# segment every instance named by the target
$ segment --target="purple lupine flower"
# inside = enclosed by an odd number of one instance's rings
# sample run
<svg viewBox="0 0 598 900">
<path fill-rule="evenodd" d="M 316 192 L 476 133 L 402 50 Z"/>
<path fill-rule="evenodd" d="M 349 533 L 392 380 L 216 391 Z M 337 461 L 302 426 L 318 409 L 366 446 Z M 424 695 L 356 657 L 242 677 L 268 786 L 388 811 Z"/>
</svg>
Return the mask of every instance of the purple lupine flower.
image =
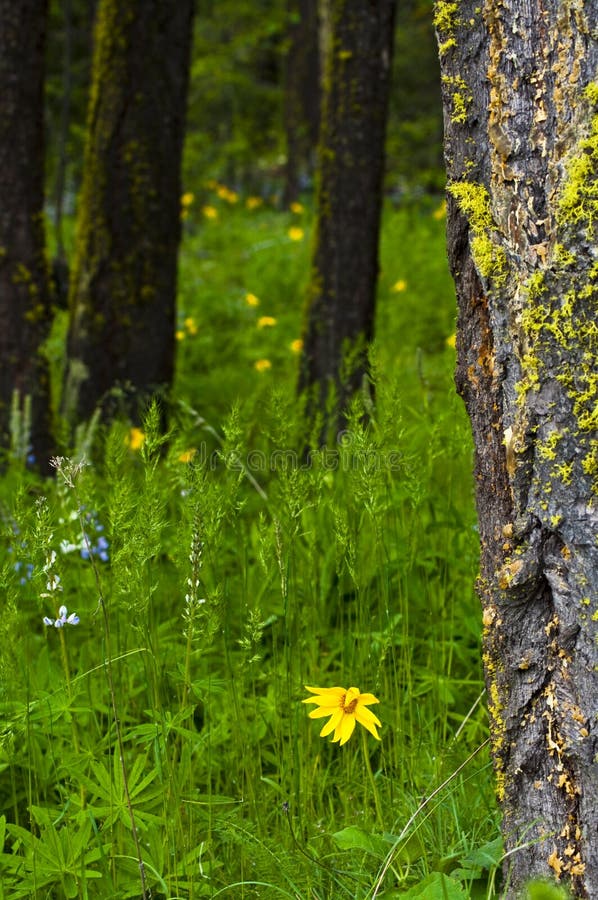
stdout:
<svg viewBox="0 0 598 900">
<path fill-rule="evenodd" d="M 73 613 L 69 614 L 66 606 L 62 605 L 59 609 L 59 617 L 55 620 L 44 616 L 43 621 L 46 626 L 53 626 L 57 628 L 62 628 L 65 624 L 74 625 L 78 625 L 80 620 L 77 614 Z"/>
</svg>

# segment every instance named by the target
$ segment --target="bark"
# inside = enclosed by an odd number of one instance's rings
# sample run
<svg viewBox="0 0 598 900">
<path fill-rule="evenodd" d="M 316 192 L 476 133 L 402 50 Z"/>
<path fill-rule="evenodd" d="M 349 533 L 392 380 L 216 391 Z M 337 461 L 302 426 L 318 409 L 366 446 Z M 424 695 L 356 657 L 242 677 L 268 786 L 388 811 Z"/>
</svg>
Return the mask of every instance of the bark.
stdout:
<svg viewBox="0 0 598 900">
<path fill-rule="evenodd" d="M 38 464 L 46 472 L 51 451 L 48 365 L 40 350 L 50 325 L 50 290 L 46 258 L 43 212 L 44 150 L 43 112 L 44 59 L 46 37 L 47 3 L 43 0 L 0 0 L 0 81 L 2 88 L 0 125 L 0 447 L 10 447 L 10 420 L 13 395 L 16 390 L 22 417 L 26 415 L 26 397 L 31 399 L 30 443 Z"/>
<path fill-rule="evenodd" d="M 476 451 L 476 480 L 481 549 L 479 591 L 483 607 L 483 648 L 498 799 L 502 809 L 506 852 L 504 897 L 516 896 L 530 876 L 552 876 L 569 885 L 575 897 L 598 897 L 598 814 L 596 641 L 598 552 L 596 546 L 596 323 L 595 319 L 598 138 L 598 55 L 594 2 L 490 0 L 463 3 L 438 3 L 436 9 L 445 109 L 445 150 L 448 179 L 448 251 L 459 303 L 457 383 L 471 418 Z"/>
<path fill-rule="evenodd" d="M 287 147 L 284 200 L 286 205 L 298 199 L 302 183 L 313 174 L 319 129 L 320 107 L 320 66 L 318 4 L 317 0 L 288 0 L 287 6 L 289 19 L 288 34 L 288 45 L 285 68 L 285 112 L 284 119 Z"/>
<path fill-rule="evenodd" d="M 314 417 L 317 411 L 329 410 L 329 424 L 338 426 L 348 399 L 361 384 L 367 363 L 367 343 L 372 339 L 378 269 L 378 247 L 384 167 L 384 147 L 394 31 L 395 1 L 387 0 L 373 3 L 368 0 L 333 0 L 328 5 L 329 48 L 327 54 L 319 153 L 316 232 L 307 309 L 307 320 L 298 390 L 309 393 L 308 417 Z"/>
<path fill-rule="evenodd" d="M 177 255 L 180 236 L 180 167 L 183 142 L 194 0 L 126 0 L 101 0 L 98 10 L 84 173 L 78 212 L 77 241 L 70 293 L 71 324 L 68 342 L 70 363 L 63 405 L 68 418 L 86 418 L 100 402 L 107 408 L 107 397 L 116 385 L 123 390 L 125 410 L 135 419 L 138 397 L 169 387 L 173 373 Z"/>
</svg>

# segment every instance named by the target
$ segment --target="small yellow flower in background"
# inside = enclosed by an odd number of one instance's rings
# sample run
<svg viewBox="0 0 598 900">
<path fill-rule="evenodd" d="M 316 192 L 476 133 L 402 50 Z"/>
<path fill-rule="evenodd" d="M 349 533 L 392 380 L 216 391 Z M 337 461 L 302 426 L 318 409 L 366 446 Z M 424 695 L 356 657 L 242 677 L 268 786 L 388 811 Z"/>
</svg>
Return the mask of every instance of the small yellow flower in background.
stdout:
<svg viewBox="0 0 598 900">
<path fill-rule="evenodd" d="M 392 286 L 391 290 L 394 292 L 404 292 L 407 288 L 407 283 L 404 279 L 400 279 Z"/>
<path fill-rule="evenodd" d="M 195 198 L 193 193 L 189 192 L 185 192 L 181 197 L 181 205 L 184 207 L 188 207 L 193 203 Z"/>
<path fill-rule="evenodd" d="M 248 210 L 252 210 L 260 207 L 263 203 L 262 198 L 254 196 L 250 196 L 245 200 L 245 205 Z"/>
<path fill-rule="evenodd" d="M 261 316 L 257 321 L 257 328 L 271 327 L 275 325 L 277 321 L 275 317 L 269 316 Z"/>
<path fill-rule="evenodd" d="M 445 341 L 446 345 L 447 346 L 454 349 L 456 346 L 456 334 L 453 334 L 448 337 L 447 337 Z"/>
<path fill-rule="evenodd" d="M 433 211 L 432 215 L 434 219 L 439 220 L 443 220 L 446 216 L 446 201 L 443 201 L 437 209 Z"/>
<path fill-rule="evenodd" d="M 218 211 L 215 207 L 208 205 L 202 206 L 202 212 L 205 218 L 212 220 L 218 219 Z"/>
<path fill-rule="evenodd" d="M 132 427 L 125 439 L 128 446 L 131 450 L 136 451 L 140 449 L 145 440 L 145 435 L 142 429 L 138 427 Z"/>
<path fill-rule="evenodd" d="M 175 337 L 177 341 L 181 341 L 185 339 L 186 335 L 184 331 L 180 329 L 178 329 L 175 333 Z"/>
<path fill-rule="evenodd" d="M 181 463 L 188 463 L 192 461 L 197 452 L 196 448 L 190 448 L 190 449 L 181 453 L 178 458 Z"/>
<path fill-rule="evenodd" d="M 271 364 L 270 360 L 266 359 L 261 359 L 256 361 L 254 366 L 257 371 L 261 373 L 266 371 L 270 369 L 272 364 Z"/>
<path fill-rule="evenodd" d="M 205 182 L 206 187 L 211 190 L 215 190 L 219 185 L 217 181 L 214 179 L 210 179 Z"/>
<path fill-rule="evenodd" d="M 224 185 L 219 185 L 215 188 L 217 196 L 222 199 L 231 204 L 237 203 L 238 199 L 238 194 L 230 189 Z"/>
<path fill-rule="evenodd" d="M 301 241 L 304 236 L 304 232 L 302 228 L 295 226 L 289 228 L 287 233 L 290 240 L 295 241 Z"/>
<path fill-rule="evenodd" d="M 303 205 L 298 202 L 294 202 L 290 204 L 290 211 L 294 213 L 295 214 L 299 214 L 303 213 L 304 209 Z"/>
<path fill-rule="evenodd" d="M 358 688 L 354 687 L 347 689 L 341 687 L 323 688 L 305 686 L 306 690 L 317 696 L 305 698 L 302 702 L 316 704 L 317 708 L 308 713 L 310 718 L 318 718 L 329 717 L 329 721 L 324 726 L 320 732 L 320 737 L 326 737 L 334 731 L 332 742 L 338 741 L 341 746 L 347 742 L 353 733 L 356 721 L 368 730 L 376 739 L 380 740 L 376 726 L 381 726 L 381 722 L 367 707 L 380 701 L 375 696 L 369 693 L 361 693 Z"/>
<path fill-rule="evenodd" d="M 303 339 L 294 339 L 289 346 L 292 352 L 297 354 L 301 352 L 303 348 Z"/>
<path fill-rule="evenodd" d="M 184 325 L 187 331 L 191 335 L 196 335 L 198 330 L 195 321 L 192 317 L 187 317 L 184 321 Z"/>
<path fill-rule="evenodd" d="M 249 306 L 253 307 L 257 307 L 260 302 L 258 297 L 252 293 L 247 293 L 245 297 L 246 302 Z"/>
</svg>

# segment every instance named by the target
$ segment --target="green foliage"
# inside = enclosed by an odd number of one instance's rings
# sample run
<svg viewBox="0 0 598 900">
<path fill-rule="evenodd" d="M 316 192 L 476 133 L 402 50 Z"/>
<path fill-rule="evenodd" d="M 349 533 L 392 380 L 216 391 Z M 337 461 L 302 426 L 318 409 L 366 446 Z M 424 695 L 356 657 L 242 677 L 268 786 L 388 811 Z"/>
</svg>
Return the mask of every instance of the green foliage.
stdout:
<svg viewBox="0 0 598 900">
<path fill-rule="evenodd" d="M 158 407 L 150 406 L 141 432 L 120 421 L 84 432 L 86 462 L 77 448 L 52 481 L 36 480 L 15 460 L 0 483 L 0 584 L 6 600 L 0 625 L 4 648 L 0 668 L 0 798 L 2 802 L 0 880 L 5 897 L 141 897 L 133 820 L 153 896 L 196 898 L 212 896 L 353 898 L 407 896 L 491 897 L 502 855 L 486 746 L 486 716 L 480 704 L 479 610 L 473 587 L 478 555 L 471 481 L 471 442 L 465 414 L 452 388 L 454 300 L 443 254 L 443 209 L 435 206 L 385 214 L 379 299 L 379 337 L 371 353 L 375 399 L 357 397 L 338 445 L 303 456 L 307 439 L 294 393 L 303 294 L 311 216 L 306 208 L 279 214 L 213 183 L 205 197 L 187 202 L 183 248 L 175 416 L 165 435 Z M 305 684 L 357 686 L 378 696 L 382 740 L 352 738 L 342 749 L 320 738 L 301 701 Z M 64 615 L 81 619 L 60 628 L 42 623 Z"/>
</svg>

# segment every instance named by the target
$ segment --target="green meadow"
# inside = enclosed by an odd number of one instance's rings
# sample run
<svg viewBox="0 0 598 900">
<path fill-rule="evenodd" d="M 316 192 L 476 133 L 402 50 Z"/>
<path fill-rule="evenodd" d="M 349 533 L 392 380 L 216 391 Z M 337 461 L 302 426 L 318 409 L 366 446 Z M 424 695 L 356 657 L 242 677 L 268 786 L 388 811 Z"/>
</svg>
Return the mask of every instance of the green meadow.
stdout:
<svg viewBox="0 0 598 900">
<path fill-rule="evenodd" d="M 56 478 L 43 481 L 26 469 L 26 424 L 14 417 L 12 458 L 0 482 L 1 686 L 0 795 L 0 898 L 141 898 L 140 862 L 153 900 L 184 898 L 489 898 L 495 896 L 502 854 L 488 745 L 480 645 L 480 613 L 475 591 L 478 551 L 469 424 L 453 384 L 455 299 L 445 257 L 444 211 L 439 198 L 384 207 L 376 333 L 370 361 L 370 381 L 355 399 L 343 434 L 327 448 L 319 448 L 305 428 L 295 391 L 310 255 L 312 212 L 308 201 L 285 211 L 212 181 L 183 195 L 184 237 L 180 257 L 176 379 L 170 406 L 149 404 L 141 430 L 125 420 L 87 423 L 57 465 Z M 375 696 L 380 740 L 359 724 L 343 746 L 319 734 L 326 720 L 310 718 L 305 686 L 355 688 Z M 46 349 L 52 364 L 55 398 L 60 392 L 66 314 L 60 313 Z"/>
</svg>

